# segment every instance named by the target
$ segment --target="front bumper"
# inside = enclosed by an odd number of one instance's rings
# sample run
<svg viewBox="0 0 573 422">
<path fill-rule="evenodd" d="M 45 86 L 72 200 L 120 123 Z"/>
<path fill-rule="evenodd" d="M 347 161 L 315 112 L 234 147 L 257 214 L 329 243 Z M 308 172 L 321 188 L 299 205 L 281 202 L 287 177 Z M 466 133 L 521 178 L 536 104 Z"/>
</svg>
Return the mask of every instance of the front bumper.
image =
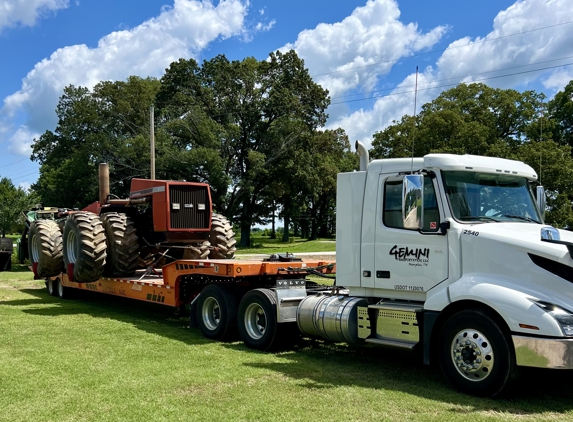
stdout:
<svg viewBox="0 0 573 422">
<path fill-rule="evenodd" d="M 537 338 L 513 335 L 512 337 L 516 356 L 516 362 L 518 366 L 561 369 L 573 369 L 573 338 L 563 339 L 555 339 Z"/>
</svg>

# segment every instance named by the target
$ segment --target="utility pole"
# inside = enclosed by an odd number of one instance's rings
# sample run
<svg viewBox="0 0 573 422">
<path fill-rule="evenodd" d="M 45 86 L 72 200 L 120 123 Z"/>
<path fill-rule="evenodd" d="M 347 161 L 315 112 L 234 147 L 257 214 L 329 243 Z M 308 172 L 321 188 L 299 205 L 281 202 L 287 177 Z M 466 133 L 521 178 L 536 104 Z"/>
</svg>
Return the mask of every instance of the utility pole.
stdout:
<svg viewBox="0 0 573 422">
<path fill-rule="evenodd" d="M 155 180 L 155 147 L 154 124 L 154 107 L 155 106 L 151 105 L 150 110 L 150 154 L 151 160 L 150 164 L 151 170 L 151 180 Z"/>
</svg>

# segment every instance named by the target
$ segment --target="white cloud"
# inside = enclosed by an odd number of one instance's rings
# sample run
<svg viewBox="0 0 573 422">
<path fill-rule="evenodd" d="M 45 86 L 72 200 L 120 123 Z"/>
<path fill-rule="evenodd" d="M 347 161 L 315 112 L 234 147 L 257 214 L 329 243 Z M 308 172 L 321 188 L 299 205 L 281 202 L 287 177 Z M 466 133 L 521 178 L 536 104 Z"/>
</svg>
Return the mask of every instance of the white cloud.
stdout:
<svg viewBox="0 0 573 422">
<path fill-rule="evenodd" d="M 60 9 L 68 8 L 69 4 L 69 0 L 0 0 L 0 31 L 4 28 L 18 25 L 29 26 L 35 25 L 39 19 L 44 17 Z"/>
<path fill-rule="evenodd" d="M 480 81 L 497 88 L 533 89 L 532 84 L 540 79 L 545 87 L 556 91 L 563 88 L 573 77 L 573 71 L 570 67 L 528 73 L 528 71 L 572 62 L 573 48 L 573 24 L 559 25 L 554 24 L 573 21 L 573 11 L 568 0 L 521 0 L 498 14 L 494 20 L 492 31 L 482 38 L 471 39 L 467 37 L 452 42 L 433 67 L 428 67 L 419 76 L 418 111 L 422 104 L 431 101 L 442 91 L 459 82 Z M 344 116 L 337 116 L 329 122 L 329 127 L 341 127 L 345 128 L 351 140 L 359 139 L 369 147 L 374 133 L 385 128 L 393 120 L 398 120 L 405 114 L 412 115 L 414 110 L 414 74 L 407 77 L 390 95 L 377 99 L 371 109 L 361 109 Z M 386 71 L 382 66 L 371 75 L 375 78 Z M 495 76 L 514 74 L 513 76 L 499 78 Z M 394 95 L 406 91 L 405 95 Z M 533 29 L 548 27 L 539 31 Z"/>
<path fill-rule="evenodd" d="M 196 56 L 214 40 L 245 34 L 244 19 L 247 13 L 248 1 L 234 0 L 221 0 L 217 6 L 206 0 L 175 0 L 173 7 L 164 7 L 158 17 L 151 19 L 132 29 L 114 32 L 100 39 L 96 48 L 90 48 L 85 45 L 77 45 L 60 48 L 49 57 L 36 64 L 24 79 L 20 90 L 4 99 L 4 105 L 0 112 L 5 124 L 16 115 L 24 112 L 26 116 L 25 126 L 20 128 L 11 138 L 11 146 L 20 152 L 26 151 L 26 145 L 16 149 L 15 144 L 23 138 L 23 133 L 42 133 L 47 129 L 52 129 L 56 125 L 55 107 L 64 87 L 70 84 L 91 87 L 103 80 L 123 80 L 132 75 L 159 77 L 170 63 L 182 57 Z"/>
<path fill-rule="evenodd" d="M 34 133 L 30 132 L 26 126 L 21 126 L 8 140 L 9 145 L 7 150 L 13 153 L 26 156 L 30 156 L 32 152 L 31 144 L 33 139 L 38 137 L 40 133 Z"/>
<path fill-rule="evenodd" d="M 429 47 L 437 43 L 447 30 L 446 26 L 440 26 L 424 34 L 418 31 L 416 23 L 405 24 L 400 21 L 400 11 L 395 0 L 368 0 L 365 6 L 356 8 L 351 15 L 340 22 L 332 24 L 319 24 L 315 29 L 302 31 L 294 43 L 285 45 L 281 50 L 295 49 L 298 55 L 303 58 L 315 80 L 330 91 L 332 98 L 349 90 L 358 88 L 363 91 L 367 91 L 375 87 L 380 76 L 388 74 L 397 60 Z"/>
</svg>

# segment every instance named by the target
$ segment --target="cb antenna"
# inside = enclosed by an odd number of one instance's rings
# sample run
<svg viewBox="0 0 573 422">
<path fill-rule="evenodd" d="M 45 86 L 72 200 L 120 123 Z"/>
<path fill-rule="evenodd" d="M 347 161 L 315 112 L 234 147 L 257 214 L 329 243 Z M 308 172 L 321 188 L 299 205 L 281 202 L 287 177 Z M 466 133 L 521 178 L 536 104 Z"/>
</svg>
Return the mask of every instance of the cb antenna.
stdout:
<svg viewBox="0 0 573 422">
<path fill-rule="evenodd" d="M 411 173 L 413 173 L 414 148 L 415 144 L 416 128 L 417 128 L 416 117 L 417 95 L 418 73 L 418 66 L 416 66 L 415 88 L 414 110 L 414 127 L 412 139 L 412 143 L 411 164 Z"/>
<path fill-rule="evenodd" d="M 540 142 L 543 142 L 543 126 L 544 106 L 544 102 L 542 101 L 541 111 L 540 128 Z M 542 154 L 543 148 L 540 148 L 539 157 L 539 162 L 540 160 L 539 167 L 539 185 L 541 185 L 542 162 Z"/>
</svg>

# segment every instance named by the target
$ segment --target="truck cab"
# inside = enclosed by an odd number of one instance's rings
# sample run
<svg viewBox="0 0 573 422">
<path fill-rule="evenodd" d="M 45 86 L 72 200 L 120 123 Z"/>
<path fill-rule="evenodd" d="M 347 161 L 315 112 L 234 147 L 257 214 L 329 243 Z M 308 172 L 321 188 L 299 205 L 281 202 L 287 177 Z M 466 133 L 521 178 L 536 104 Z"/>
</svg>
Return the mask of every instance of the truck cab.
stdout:
<svg viewBox="0 0 573 422">
<path fill-rule="evenodd" d="M 366 298 L 370 304 L 357 312 L 363 318 L 359 336 L 372 343 L 421 350 L 425 364 L 436 357 L 446 377 L 459 389 L 474 394 L 491 396 L 500 392 L 515 375 L 517 366 L 573 369 L 573 238 L 572 233 L 549 226 L 543 223 L 544 194 L 541 189 L 537 199 L 532 186 L 538 180 L 535 171 L 525 163 L 505 159 L 467 155 L 430 154 L 420 158 L 403 158 L 366 161 L 357 172 L 339 174 L 337 198 L 337 284 L 347 287 L 349 296 Z"/>
</svg>

